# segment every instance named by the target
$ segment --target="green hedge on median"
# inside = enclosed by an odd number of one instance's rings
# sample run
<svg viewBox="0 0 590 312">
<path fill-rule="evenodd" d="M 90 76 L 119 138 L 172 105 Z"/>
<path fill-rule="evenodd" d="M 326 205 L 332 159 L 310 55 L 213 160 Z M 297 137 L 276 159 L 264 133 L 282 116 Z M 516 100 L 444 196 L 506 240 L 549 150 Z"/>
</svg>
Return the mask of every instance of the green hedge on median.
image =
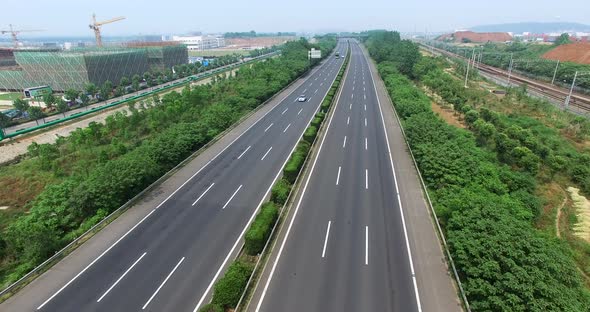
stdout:
<svg viewBox="0 0 590 312">
<path fill-rule="evenodd" d="M 282 206 L 286 201 L 288 197 L 291 190 L 292 186 L 287 180 L 283 178 L 278 181 L 273 187 L 271 191 L 271 198 L 270 200 L 275 203 Z"/>
<path fill-rule="evenodd" d="M 299 173 L 310 148 L 310 144 L 302 139 L 299 143 L 295 151 L 291 156 L 284 169 L 283 170 L 283 174 L 284 178 L 292 184 L 294 183 Z"/>
<path fill-rule="evenodd" d="M 224 308 L 217 304 L 210 303 L 204 306 L 199 309 L 199 312 L 224 312 Z"/>
<path fill-rule="evenodd" d="M 224 309 L 235 308 L 241 296 L 253 271 L 253 266 L 247 263 L 240 261 L 236 261 L 231 264 L 224 276 L 215 283 L 212 301 L 212 304 L 220 306 Z"/>
<path fill-rule="evenodd" d="M 268 202 L 263 204 L 255 219 L 250 226 L 245 236 L 245 243 L 244 245 L 246 253 L 250 255 L 257 255 L 262 251 L 267 240 L 278 217 L 278 209 L 274 202 Z"/>
<path fill-rule="evenodd" d="M 310 125 L 306 130 L 304 134 L 303 139 L 309 143 L 313 143 L 315 138 L 317 134 L 317 127 L 312 125 Z"/>
</svg>

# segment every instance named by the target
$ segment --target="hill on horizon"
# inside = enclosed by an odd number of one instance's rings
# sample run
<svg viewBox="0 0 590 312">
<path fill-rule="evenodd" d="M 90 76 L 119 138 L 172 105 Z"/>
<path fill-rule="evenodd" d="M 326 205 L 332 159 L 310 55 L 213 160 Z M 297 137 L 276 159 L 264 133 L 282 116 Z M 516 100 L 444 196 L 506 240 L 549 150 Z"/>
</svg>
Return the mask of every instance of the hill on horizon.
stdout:
<svg viewBox="0 0 590 312">
<path fill-rule="evenodd" d="M 538 33 L 566 32 L 570 31 L 579 32 L 590 32 L 590 25 L 580 24 L 582 23 L 560 22 L 524 22 L 518 23 L 496 24 L 475 26 L 467 29 L 476 32 L 506 32 L 521 33 L 525 32 Z"/>
</svg>

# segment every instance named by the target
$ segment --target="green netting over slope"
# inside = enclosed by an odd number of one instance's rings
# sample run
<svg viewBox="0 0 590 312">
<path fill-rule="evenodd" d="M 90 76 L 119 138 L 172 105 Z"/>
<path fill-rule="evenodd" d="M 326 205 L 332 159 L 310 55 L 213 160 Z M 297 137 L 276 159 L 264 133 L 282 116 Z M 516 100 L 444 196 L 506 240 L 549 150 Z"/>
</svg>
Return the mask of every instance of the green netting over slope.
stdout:
<svg viewBox="0 0 590 312">
<path fill-rule="evenodd" d="M 170 68 L 175 65 L 184 64 L 188 62 L 188 53 L 185 45 L 171 46 L 125 48 L 75 49 L 68 51 L 19 51 L 14 53 L 15 60 L 22 71 L 0 71 L 0 89 L 21 90 L 28 87 L 44 85 L 50 85 L 54 91 L 63 91 L 70 89 L 83 90 L 85 84 L 91 82 L 99 86 L 108 80 L 117 85 L 122 77 L 130 78 L 136 74 L 141 76 L 150 69 L 159 69 Z"/>
<path fill-rule="evenodd" d="M 0 73 L 0 90 L 22 90 L 33 85 L 33 84 L 28 81 L 25 76 L 23 71 L 3 70 Z"/>
</svg>

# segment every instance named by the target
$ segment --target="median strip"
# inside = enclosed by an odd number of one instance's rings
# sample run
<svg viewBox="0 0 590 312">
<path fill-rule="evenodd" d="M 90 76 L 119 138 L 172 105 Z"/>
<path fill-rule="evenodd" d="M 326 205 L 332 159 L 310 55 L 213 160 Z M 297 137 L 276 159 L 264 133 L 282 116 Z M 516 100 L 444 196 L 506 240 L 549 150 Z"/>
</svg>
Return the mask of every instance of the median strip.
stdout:
<svg viewBox="0 0 590 312">
<path fill-rule="evenodd" d="M 299 186 L 302 170 L 306 167 L 312 147 L 316 144 L 318 133 L 328 112 L 335 101 L 335 94 L 339 87 L 345 70 L 348 64 L 348 57 L 347 57 L 326 96 L 319 107 L 319 111 L 312 120 L 292 154 L 284 166 L 282 178 L 277 181 L 271 190 L 270 201 L 262 205 L 259 212 L 245 234 L 245 240 L 244 247 L 225 275 L 215 283 L 213 297 L 210 304 L 204 306 L 198 310 L 203 312 L 214 311 L 220 311 L 229 308 L 239 312 L 242 303 L 251 295 L 253 288 L 261 274 L 265 263 L 270 252 L 269 243 L 273 240 L 278 225 L 282 224 L 294 193 L 293 190 Z M 235 283 L 241 286 L 239 301 L 224 302 L 220 299 L 232 295 L 234 299 L 238 287 L 230 289 L 224 285 L 228 283 L 230 271 L 233 265 L 246 266 L 250 268 L 254 266 L 253 270 L 242 276 Z"/>
</svg>

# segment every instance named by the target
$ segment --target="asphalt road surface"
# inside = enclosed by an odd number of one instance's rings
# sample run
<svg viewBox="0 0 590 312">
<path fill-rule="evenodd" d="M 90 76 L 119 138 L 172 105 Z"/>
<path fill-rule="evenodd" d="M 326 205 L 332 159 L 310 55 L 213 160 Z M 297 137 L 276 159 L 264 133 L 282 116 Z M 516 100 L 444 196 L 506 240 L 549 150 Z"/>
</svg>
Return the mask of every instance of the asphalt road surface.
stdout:
<svg viewBox="0 0 590 312">
<path fill-rule="evenodd" d="M 240 244 L 245 230 L 281 169 L 317 110 L 342 64 L 343 60 L 330 57 L 319 69 L 310 74 L 305 82 L 213 159 L 194 174 L 191 178 L 124 235 L 65 284 L 55 285 L 51 296 L 42 298 L 32 297 L 28 299 L 41 311 L 192 311 L 205 302 L 211 291 L 211 286 Z M 339 43 L 335 51 L 346 52 L 346 43 Z M 308 102 L 296 102 L 301 93 L 308 97 Z"/>
<path fill-rule="evenodd" d="M 340 96 L 325 137 L 320 146 L 319 156 L 313 165 L 311 175 L 296 206 L 293 221 L 288 226 L 285 237 L 277 243 L 278 255 L 267 264 L 271 274 L 261 282 L 250 306 L 253 311 L 420 311 L 418 293 L 411 263 L 405 223 L 402 215 L 389 147 L 373 81 L 366 58 L 357 43 L 351 40 L 351 54 L 350 65 Z"/>
</svg>

